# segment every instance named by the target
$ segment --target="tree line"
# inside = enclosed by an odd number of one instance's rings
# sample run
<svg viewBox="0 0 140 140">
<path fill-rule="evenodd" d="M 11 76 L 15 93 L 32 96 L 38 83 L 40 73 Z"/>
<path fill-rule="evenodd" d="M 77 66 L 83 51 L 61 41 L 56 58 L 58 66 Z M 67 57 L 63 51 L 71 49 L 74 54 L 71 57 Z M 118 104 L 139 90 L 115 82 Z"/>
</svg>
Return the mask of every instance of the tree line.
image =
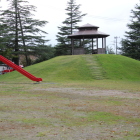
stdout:
<svg viewBox="0 0 140 140">
<path fill-rule="evenodd" d="M 10 4 L 9 5 L 8 9 L 4 10 L 0 10 L 0 54 L 12 60 L 15 64 L 19 65 L 21 58 L 24 58 L 22 63 L 26 66 L 49 59 L 56 56 L 61 55 L 67 54 L 67 50 L 64 48 L 69 48 L 70 44 L 70 40 L 68 38 L 67 40 L 67 35 L 71 34 L 73 30 L 77 28 L 76 24 L 81 21 L 81 18 L 86 14 L 82 14 L 80 10 L 79 12 L 80 5 L 76 4 L 75 0 L 72 0 L 68 1 L 66 10 L 67 12 L 68 18 L 64 21 L 62 26 L 58 27 L 60 31 L 57 35 L 57 39 L 58 43 L 55 48 L 50 45 L 47 45 L 47 44 L 49 40 L 45 39 L 47 38 L 47 32 L 41 29 L 43 27 L 49 22 L 35 19 L 33 17 L 33 13 L 36 12 L 36 7 L 28 4 L 30 3 L 26 0 L 8 0 L 6 1 Z M 33 62 L 31 58 L 36 58 Z"/>
<path fill-rule="evenodd" d="M 72 34 L 77 28 L 77 23 L 81 22 L 83 16 L 87 15 L 82 13 L 80 10 L 81 5 L 76 4 L 76 0 L 69 0 L 67 3 L 66 12 L 67 18 L 62 22 L 62 26 L 57 27 L 59 30 L 56 36 L 57 44 L 56 46 L 47 45 L 48 42 L 47 37 L 47 32 L 41 29 L 47 25 L 48 21 L 35 19 L 33 18 L 34 14 L 32 13 L 36 12 L 36 7 L 28 4 L 30 3 L 26 0 L 7 0 L 9 7 L 5 10 L 0 10 L 0 54 L 6 57 L 18 65 L 21 63 L 26 66 L 46 60 L 47 60 L 56 56 L 62 55 L 66 55 L 71 54 L 71 40 L 66 37 Z M 132 14 L 133 14 L 131 22 L 128 26 L 130 31 L 126 32 L 126 38 L 122 40 L 122 54 L 132 58 L 140 60 L 140 5 L 137 4 L 135 8 L 137 10 L 132 10 Z M 90 43 L 87 39 L 85 43 Z M 74 44 L 77 45 L 79 44 Z"/>
<path fill-rule="evenodd" d="M 129 30 L 125 32 L 125 37 L 126 38 L 122 39 L 121 44 L 122 44 L 122 48 L 119 49 L 122 51 L 122 55 L 124 55 L 132 58 L 138 60 L 140 60 L 140 3 L 135 5 L 135 9 L 133 10 L 131 10 L 131 16 L 130 16 L 131 18 L 130 23 L 127 24 L 127 26 Z"/>
</svg>

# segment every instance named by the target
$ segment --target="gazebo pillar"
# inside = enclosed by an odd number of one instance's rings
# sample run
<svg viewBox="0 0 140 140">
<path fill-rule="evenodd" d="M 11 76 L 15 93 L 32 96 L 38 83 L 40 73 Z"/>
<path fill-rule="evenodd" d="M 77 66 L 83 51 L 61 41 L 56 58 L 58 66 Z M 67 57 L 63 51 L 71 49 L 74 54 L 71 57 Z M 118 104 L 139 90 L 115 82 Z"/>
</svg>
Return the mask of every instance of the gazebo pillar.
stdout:
<svg viewBox="0 0 140 140">
<path fill-rule="evenodd" d="M 81 38 L 80 40 L 80 47 L 82 47 Z"/>
<path fill-rule="evenodd" d="M 102 38 L 102 48 L 104 48 L 104 38 Z"/>
<path fill-rule="evenodd" d="M 92 40 L 92 55 L 93 53 L 93 47 L 94 49 L 93 44 L 93 37 Z"/>
<path fill-rule="evenodd" d="M 105 36 L 104 40 L 105 52 L 106 55 L 106 38 Z"/>
<path fill-rule="evenodd" d="M 96 38 L 97 50 L 97 55 L 98 53 L 98 37 Z"/>
<path fill-rule="evenodd" d="M 74 43 L 73 38 L 71 38 L 71 42 L 72 50 L 72 55 L 74 55 Z"/>
<path fill-rule="evenodd" d="M 84 36 L 83 39 L 83 49 L 85 44 L 84 43 Z"/>
</svg>

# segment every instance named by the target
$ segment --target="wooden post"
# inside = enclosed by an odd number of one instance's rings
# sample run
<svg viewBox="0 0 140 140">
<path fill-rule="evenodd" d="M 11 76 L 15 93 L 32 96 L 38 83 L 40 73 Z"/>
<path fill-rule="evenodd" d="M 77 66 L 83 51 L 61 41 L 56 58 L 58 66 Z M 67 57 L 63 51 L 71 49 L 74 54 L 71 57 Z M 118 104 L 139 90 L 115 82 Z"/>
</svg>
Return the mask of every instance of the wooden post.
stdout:
<svg viewBox="0 0 140 140">
<path fill-rule="evenodd" d="M 72 51 L 72 55 L 74 55 L 74 45 L 73 38 L 71 38 L 71 43 Z"/>
<path fill-rule="evenodd" d="M 84 43 L 84 36 L 83 39 L 83 49 L 85 44 Z"/>
<path fill-rule="evenodd" d="M 102 38 L 102 48 L 104 48 L 104 38 Z"/>
<path fill-rule="evenodd" d="M 98 37 L 96 38 L 97 50 L 97 55 L 98 53 Z"/>
<path fill-rule="evenodd" d="M 106 38 L 105 36 L 104 40 L 105 52 L 106 55 Z"/>
<path fill-rule="evenodd" d="M 81 38 L 80 40 L 80 47 L 82 47 Z"/>
<path fill-rule="evenodd" d="M 93 37 L 92 39 L 92 55 L 93 53 Z"/>
</svg>

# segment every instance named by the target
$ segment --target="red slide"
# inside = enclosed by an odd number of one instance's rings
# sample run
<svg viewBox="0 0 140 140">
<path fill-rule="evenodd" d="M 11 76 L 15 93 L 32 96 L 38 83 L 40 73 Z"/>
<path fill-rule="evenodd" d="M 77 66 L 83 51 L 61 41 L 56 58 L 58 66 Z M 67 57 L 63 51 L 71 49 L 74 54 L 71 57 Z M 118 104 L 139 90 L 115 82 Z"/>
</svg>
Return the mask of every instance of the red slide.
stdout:
<svg viewBox="0 0 140 140">
<path fill-rule="evenodd" d="M 41 80 L 42 82 L 42 78 L 38 78 L 34 76 L 20 67 L 12 62 L 1 55 L 0 56 L 0 61 L 1 61 L 11 67 L 19 72 L 28 78 L 34 81 L 40 82 Z"/>
</svg>

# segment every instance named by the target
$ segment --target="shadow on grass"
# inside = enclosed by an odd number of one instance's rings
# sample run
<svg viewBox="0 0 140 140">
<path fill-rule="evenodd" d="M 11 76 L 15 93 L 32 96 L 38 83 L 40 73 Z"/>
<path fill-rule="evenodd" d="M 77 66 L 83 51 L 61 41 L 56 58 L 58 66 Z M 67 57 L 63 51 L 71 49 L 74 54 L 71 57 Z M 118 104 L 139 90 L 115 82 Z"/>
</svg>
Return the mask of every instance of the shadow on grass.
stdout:
<svg viewBox="0 0 140 140">
<path fill-rule="evenodd" d="M 58 84 L 56 83 L 50 82 L 46 83 L 40 82 L 28 83 L 26 83 L 22 82 L 24 83 L 20 82 L 22 83 L 16 82 L 18 83 L 14 82 L 16 83 L 10 82 L 0 82 L 0 86 L 1 85 L 5 84 L 3 85 L 8 84 L 15 84 L 13 85 L 17 84 L 15 85 L 20 84 L 29 84 L 27 85 L 32 84 L 30 85 L 35 84 Z"/>
</svg>

